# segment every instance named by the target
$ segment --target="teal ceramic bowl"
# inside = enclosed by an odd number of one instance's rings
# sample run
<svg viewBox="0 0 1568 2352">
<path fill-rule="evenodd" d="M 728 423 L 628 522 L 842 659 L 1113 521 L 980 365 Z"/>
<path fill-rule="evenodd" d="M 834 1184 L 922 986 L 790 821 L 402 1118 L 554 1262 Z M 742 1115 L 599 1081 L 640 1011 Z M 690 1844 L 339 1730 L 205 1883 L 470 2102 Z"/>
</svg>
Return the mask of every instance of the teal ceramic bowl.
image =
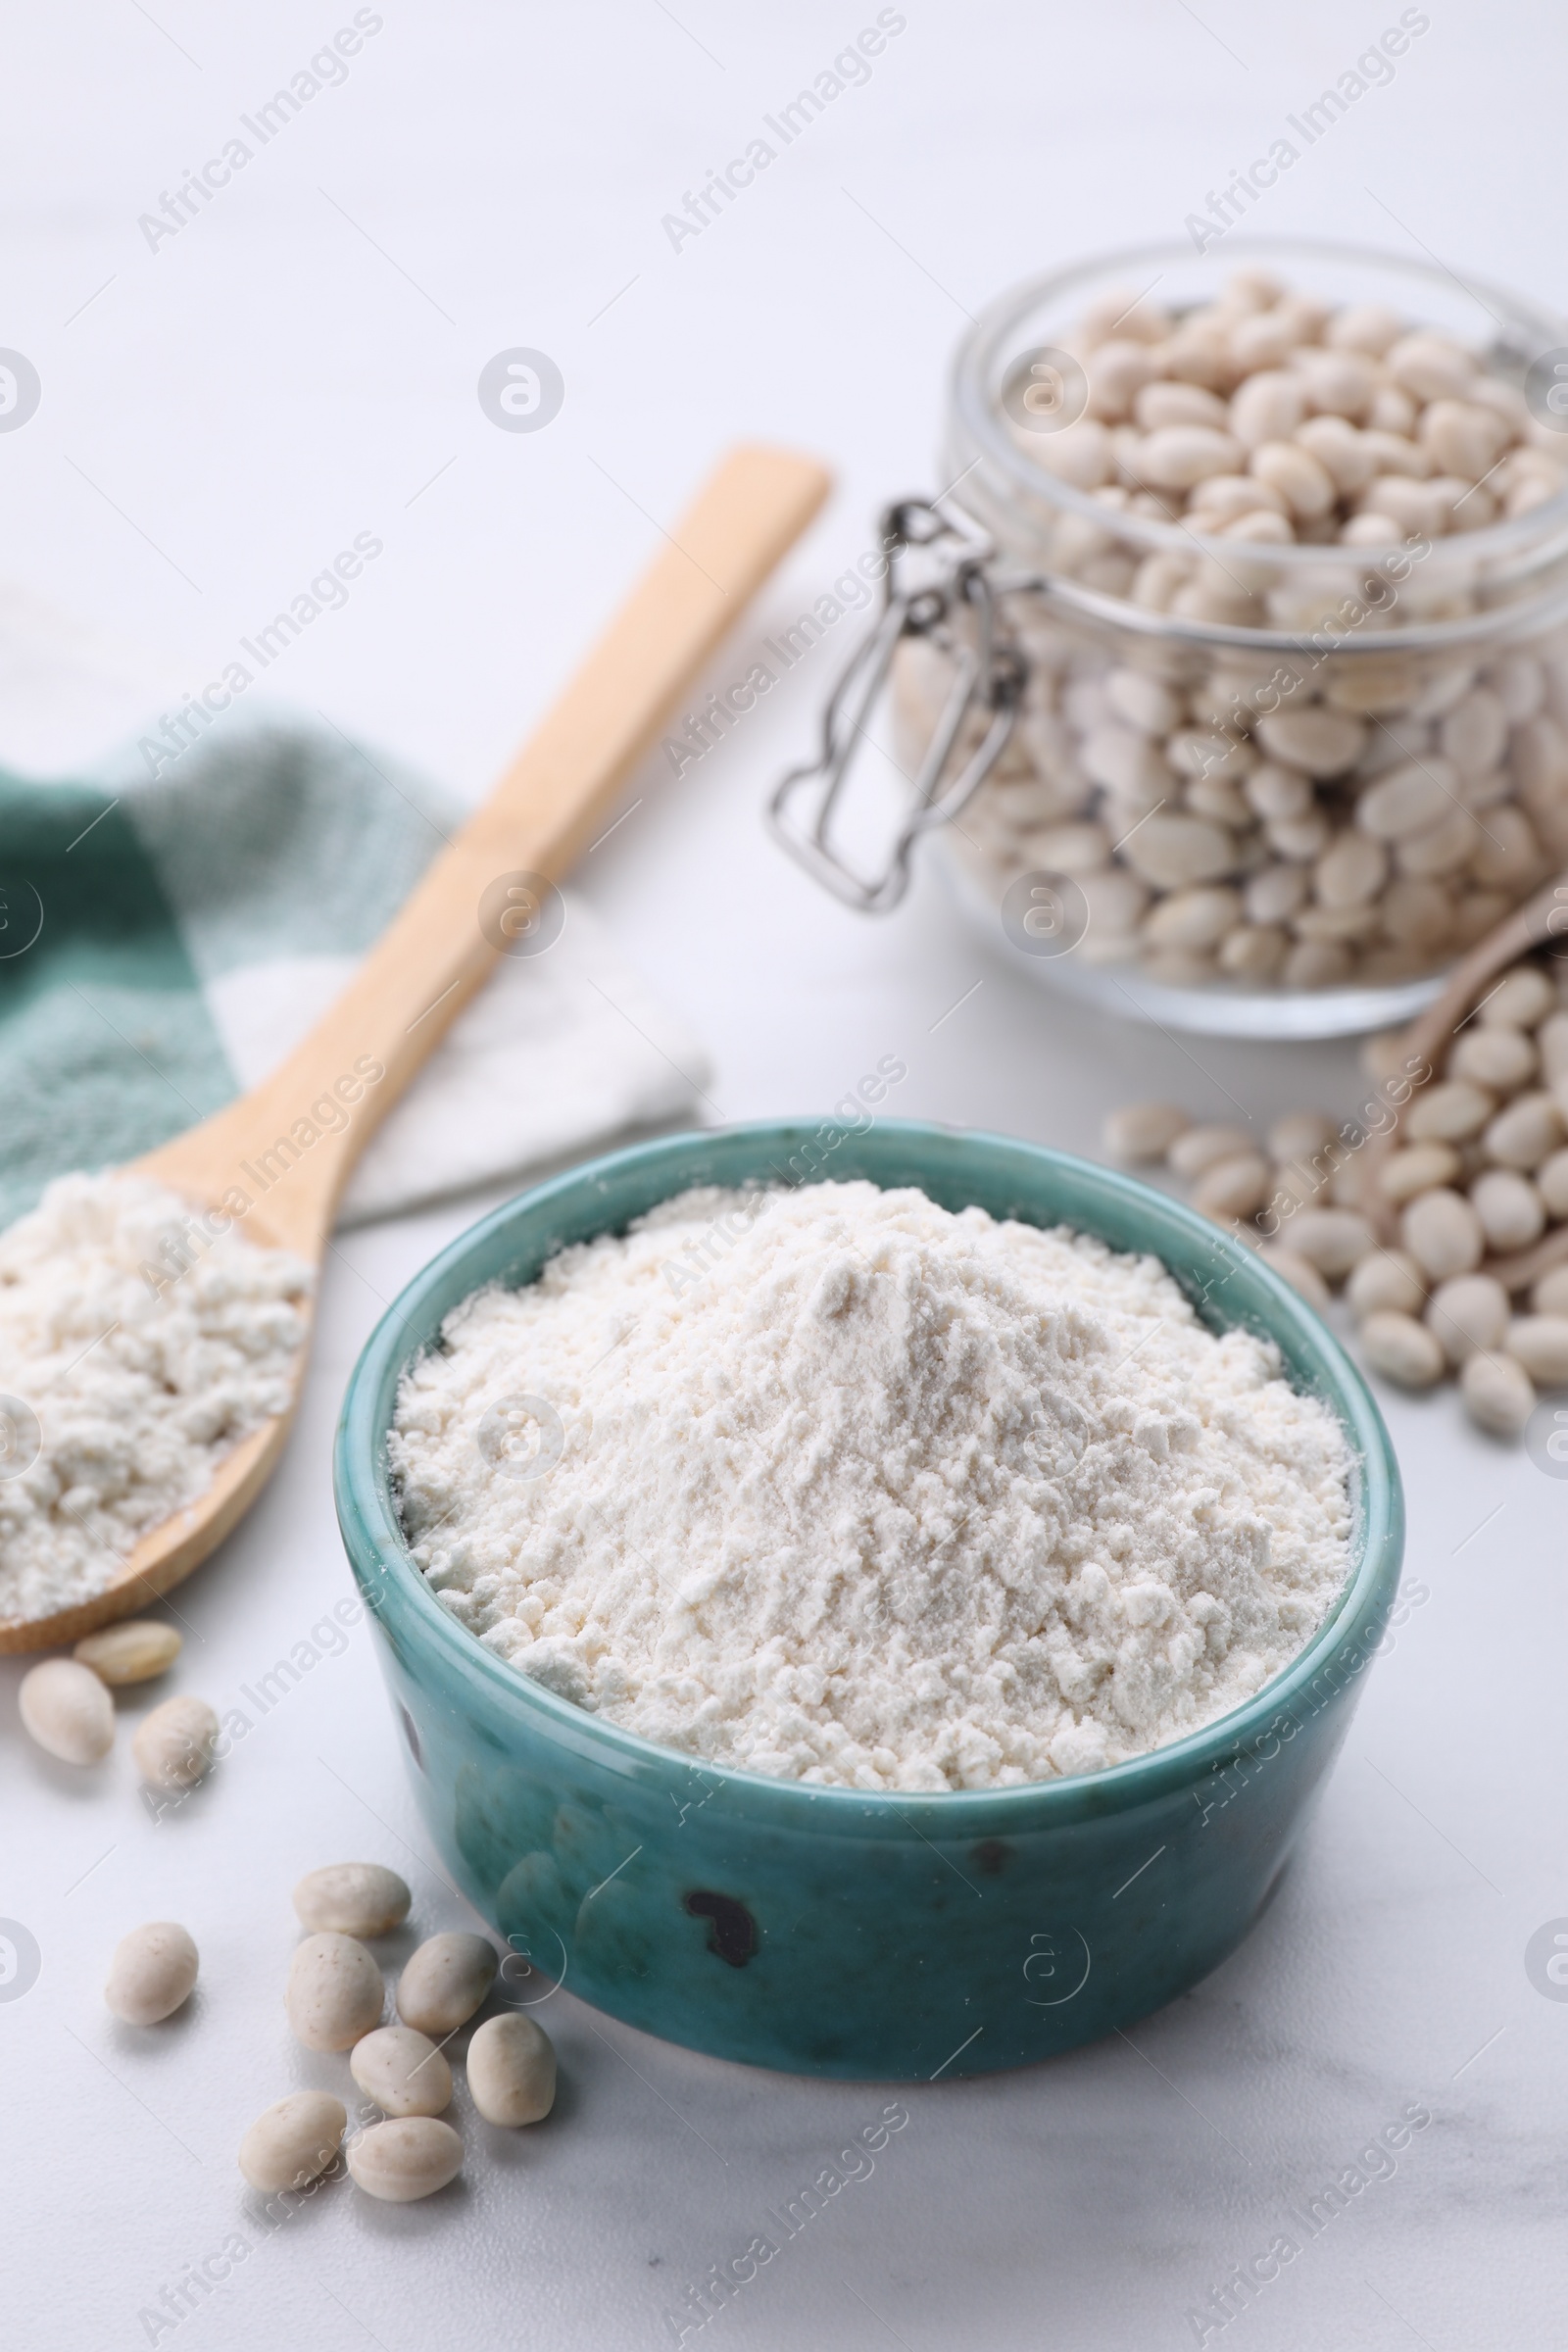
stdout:
<svg viewBox="0 0 1568 2352">
<path fill-rule="evenodd" d="M 508 1202 L 448 1248 L 411 1284 L 375 1330 L 350 1382 L 338 1438 L 335 1477 L 342 1536 L 368 1604 L 427 1828 L 455 1880 L 521 1956 L 503 1976 L 524 2001 L 558 1979 L 588 2002 L 652 2034 L 733 2060 L 813 2076 L 908 2081 L 975 2074 L 1040 2059 L 1129 2025 L 1198 1983 L 1235 1948 L 1266 1903 L 1343 1740 L 1396 1591 L 1402 1540 L 1402 1498 L 1388 1434 L 1363 1383 L 1322 1322 L 1252 1254 L 1179 1203 L 1127 1177 L 1017 1140 L 881 1121 L 869 1129 L 768 1123 L 650 1142 L 583 1166 Z M 1326 1397 L 1347 1429 L 1357 1462 L 1352 1566 L 1340 1603 L 1297 1660 L 1242 1708 L 1181 1742 L 1095 1775 L 989 1791 L 874 1794 L 709 1769 L 587 1714 L 496 1659 L 441 1608 L 408 1556 L 390 1485 L 385 1441 L 400 1374 L 468 1293 L 496 1279 L 521 1285 L 561 1247 L 614 1230 L 684 1188 L 817 1176 L 920 1188 L 943 1205 L 1092 1231 L 1119 1250 L 1156 1252 L 1214 1326 L 1246 1325 L 1277 1343 L 1292 1381 Z"/>
</svg>

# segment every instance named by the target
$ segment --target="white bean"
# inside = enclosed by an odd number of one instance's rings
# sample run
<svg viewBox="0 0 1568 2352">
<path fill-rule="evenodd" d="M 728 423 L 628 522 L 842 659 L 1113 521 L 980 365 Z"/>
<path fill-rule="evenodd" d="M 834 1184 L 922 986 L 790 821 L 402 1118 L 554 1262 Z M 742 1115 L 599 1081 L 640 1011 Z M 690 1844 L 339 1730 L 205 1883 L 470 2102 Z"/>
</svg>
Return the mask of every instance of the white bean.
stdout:
<svg viewBox="0 0 1568 2352">
<path fill-rule="evenodd" d="M 1420 1315 L 1427 1296 L 1422 1271 L 1406 1251 L 1378 1249 L 1364 1257 L 1352 1272 L 1347 1284 L 1346 1297 L 1352 1312 L 1360 1319 L 1380 1310 L 1398 1312 L 1411 1317 Z"/>
<path fill-rule="evenodd" d="M 1451 1079 L 1431 1084 L 1413 1099 L 1403 1119 L 1403 1133 L 1411 1143 L 1438 1141 L 1455 1144 L 1478 1135 L 1495 1110 L 1495 1097 L 1467 1080 Z"/>
<path fill-rule="evenodd" d="M 1426 1274 L 1439 1281 L 1475 1270 L 1485 1253 L 1485 1234 L 1471 1202 L 1448 1188 L 1436 1188 L 1417 1197 L 1405 1207 L 1401 1219 L 1401 1237 L 1404 1247 Z"/>
<path fill-rule="evenodd" d="M 443 1932 L 421 1943 L 406 1964 L 397 1988 L 397 2010 L 405 2023 L 435 2036 L 446 2035 L 466 2022 L 483 2002 L 497 1972 L 498 1960 L 494 1947 L 484 1936 L 461 1932 Z"/>
<path fill-rule="evenodd" d="M 1395 382 L 1422 402 L 1464 398 L 1478 369 L 1470 356 L 1448 338 L 1430 331 L 1419 330 L 1402 336 L 1386 354 L 1386 368 Z"/>
<path fill-rule="evenodd" d="M 1557 1222 L 1568 1221 L 1568 1148 L 1553 1153 L 1538 1167 L 1535 1173 L 1536 1187 L 1550 1217 Z"/>
<path fill-rule="evenodd" d="M 1568 1316 L 1538 1313 L 1510 1321 L 1503 1342 L 1508 1354 L 1521 1364 L 1535 1385 L 1550 1390 L 1568 1386 Z"/>
<path fill-rule="evenodd" d="M 1530 1305 L 1539 1314 L 1556 1317 L 1568 1317 L 1568 1262 L 1550 1270 L 1538 1279 L 1530 1294 Z"/>
<path fill-rule="evenodd" d="M 1514 1094 L 1536 1073 L 1538 1061 L 1537 1046 L 1524 1031 L 1502 1027 L 1486 1027 L 1476 1023 L 1459 1034 L 1449 1054 L 1446 1073 L 1450 1077 L 1466 1079 L 1500 1096 Z"/>
<path fill-rule="evenodd" d="M 1313 776 L 1328 778 L 1341 774 L 1353 765 L 1366 742 L 1365 725 L 1351 714 L 1323 706 L 1310 706 L 1297 710 L 1282 710 L 1259 719 L 1256 733 L 1270 760 L 1297 767 Z"/>
<path fill-rule="evenodd" d="M 1372 477 L 1376 462 L 1361 433 L 1345 418 L 1330 414 L 1315 416 L 1300 425 L 1294 435 L 1298 445 L 1308 450 L 1329 474 L 1341 496 L 1351 496 L 1363 489 Z"/>
<path fill-rule="evenodd" d="M 1166 735 L 1180 725 L 1185 714 L 1182 697 L 1172 685 L 1147 671 L 1122 666 L 1109 672 L 1105 680 L 1106 701 L 1116 715 L 1142 733 L 1154 737 Z"/>
<path fill-rule="evenodd" d="M 1283 973 L 1285 986 L 1295 989 L 1310 989 L 1335 986 L 1348 978 L 1352 967 L 1350 955 L 1343 945 L 1335 941 L 1302 939 L 1287 956 Z"/>
<path fill-rule="evenodd" d="M 1568 1010 L 1558 1010 L 1550 1013 L 1541 1022 L 1536 1039 L 1542 1072 L 1548 1084 L 1560 1076 L 1568 1075 Z"/>
<path fill-rule="evenodd" d="M 1263 369 L 1249 375 L 1232 398 L 1229 411 L 1230 432 L 1250 451 L 1270 442 L 1285 442 L 1298 432 L 1307 412 L 1307 390 L 1303 382 L 1292 371 Z"/>
<path fill-rule="evenodd" d="M 1505 1253 L 1521 1250 L 1539 1239 L 1545 1227 L 1546 1215 L 1542 1196 L 1528 1178 L 1511 1169 L 1489 1169 L 1470 1186 L 1469 1193 L 1493 1250 Z"/>
<path fill-rule="evenodd" d="M 1478 1349 L 1494 1349 L 1500 1343 L 1510 1315 L 1509 1297 L 1502 1285 L 1490 1276 L 1473 1272 L 1443 1282 L 1434 1293 L 1425 1311 L 1425 1322 L 1442 1346 L 1448 1361 L 1457 1367 Z"/>
<path fill-rule="evenodd" d="M 249 2184 L 264 2196 L 305 2187 L 332 2164 L 339 2152 L 348 2118 L 343 2103 L 326 2092 L 305 2091 L 289 2094 L 262 2113 L 244 2133 L 238 2152 L 239 2169 Z"/>
<path fill-rule="evenodd" d="M 1284 1163 L 1299 1159 L 1308 1159 L 1327 1149 L 1337 1135 L 1335 1123 L 1322 1112 L 1305 1110 L 1287 1113 L 1270 1126 L 1266 1139 L 1268 1151 L 1277 1162 Z"/>
<path fill-rule="evenodd" d="M 159 1676 L 172 1666 L 182 1647 L 181 1637 L 175 1629 L 154 1620 L 126 1620 L 84 1637 L 74 1648 L 74 1658 L 90 1668 L 108 1687 L 130 1686 Z"/>
<path fill-rule="evenodd" d="M 1221 1159 L 1207 1167 L 1192 1189 L 1192 1205 L 1203 1214 L 1223 1222 L 1254 1215 L 1268 1198 L 1271 1187 L 1271 1170 L 1268 1161 L 1254 1152 Z"/>
<path fill-rule="evenodd" d="M 1377 780 L 1362 793 L 1356 806 L 1355 822 L 1362 831 L 1382 840 L 1394 840 L 1417 834 L 1441 819 L 1453 806 L 1459 778 L 1446 762 L 1436 768 L 1431 760 L 1399 766 Z"/>
<path fill-rule="evenodd" d="M 1419 419 L 1418 436 L 1443 473 L 1463 476 L 1468 482 L 1477 482 L 1490 471 L 1513 437 L 1505 420 L 1485 407 L 1466 400 L 1439 397 L 1426 407 Z"/>
<path fill-rule="evenodd" d="M 1556 1005 L 1556 998 L 1551 983 L 1538 967 L 1526 963 L 1515 967 L 1479 1006 L 1478 1017 L 1482 1024 L 1518 1028 L 1534 1028 Z"/>
<path fill-rule="evenodd" d="M 105 1684 L 85 1665 L 60 1658 L 42 1661 L 24 1673 L 18 1691 L 22 1725 L 36 1743 L 61 1760 L 81 1766 L 101 1761 L 114 1744 L 115 1711 Z"/>
<path fill-rule="evenodd" d="M 1249 468 L 1260 479 L 1279 492 L 1298 520 L 1309 521 L 1328 514 L 1337 501 L 1335 482 L 1323 464 L 1306 449 L 1286 439 L 1263 443 L 1251 452 Z"/>
<path fill-rule="evenodd" d="M 1128 839 L 1120 853 L 1136 872 L 1154 885 L 1167 889 L 1225 878 L 1237 862 L 1235 840 L 1227 829 L 1211 820 L 1160 811 L 1151 814 Z"/>
<path fill-rule="evenodd" d="M 1379 897 L 1389 870 L 1389 856 L 1382 843 L 1363 833 L 1347 830 L 1340 834 L 1318 861 L 1313 877 L 1317 897 L 1325 906 L 1341 908 L 1365 905 Z"/>
<path fill-rule="evenodd" d="M 356 2083 L 389 2116 L 434 2116 L 443 2113 L 452 2099 L 452 2074 L 447 2060 L 425 2034 L 406 2025 L 378 2027 L 354 2044 L 350 2056 L 350 2070 Z"/>
<path fill-rule="evenodd" d="M 1266 981 L 1275 975 L 1288 950 L 1290 936 L 1279 927 L 1244 925 L 1232 931 L 1219 947 L 1217 960 L 1222 970 L 1234 977 L 1250 980 Z"/>
<path fill-rule="evenodd" d="M 1382 306 L 1365 303 L 1346 307 L 1333 316 L 1324 329 L 1324 344 L 1336 349 L 1355 350 L 1375 358 L 1384 355 L 1403 332 L 1402 322 L 1392 311 Z"/>
<path fill-rule="evenodd" d="M 115 2015 L 138 2027 L 157 2023 L 171 2016 L 189 1997 L 197 1979 L 199 1960 L 196 1944 L 185 1928 L 174 1922 L 152 1922 L 133 1930 L 122 1939 L 114 1952 L 104 1999 Z"/>
<path fill-rule="evenodd" d="M 379 2024 L 384 2002 L 384 1988 L 379 1969 L 366 1945 L 343 1934 L 327 1932 L 311 1935 L 297 1947 L 290 1966 L 284 2002 L 294 2034 L 307 2047 L 322 2051 L 349 2049 Z"/>
<path fill-rule="evenodd" d="M 207 1702 L 191 1694 L 177 1694 L 151 1711 L 132 1738 L 132 1754 L 145 1782 L 154 1787 L 172 1789 L 188 1789 L 204 1777 L 211 1765 L 220 1724 L 215 1711 Z"/>
<path fill-rule="evenodd" d="M 411 1910 L 412 1892 L 400 1876 L 383 1866 L 365 1863 L 347 1863 L 319 1868 L 301 1879 L 293 1890 L 293 1906 L 302 1925 L 311 1932 L 335 1932 L 361 1939 L 383 1936 L 401 1924 Z"/>
<path fill-rule="evenodd" d="M 487 2020 L 475 2031 L 467 2050 L 466 2079 L 477 2111 L 485 2121 L 497 2126 L 518 2127 L 540 2121 L 550 2113 L 556 2095 L 557 2068 L 555 2050 L 546 2033 L 532 2018 L 516 2011 Z"/>
<path fill-rule="evenodd" d="M 1374 1237 L 1365 1219 L 1353 1210 L 1331 1207 L 1306 1207 L 1298 1212 L 1289 1225 L 1289 1245 L 1330 1280 L 1347 1275 L 1375 1248 Z"/>
<path fill-rule="evenodd" d="M 1382 1307 L 1368 1314 L 1359 1329 L 1360 1348 L 1370 1368 L 1402 1387 L 1417 1390 L 1430 1388 L 1443 1376 L 1445 1365 L 1444 1351 L 1433 1335 L 1407 1313 Z"/>
<path fill-rule="evenodd" d="M 1230 433 L 1201 424 L 1168 425 L 1149 433 L 1134 463 L 1139 478 L 1162 489 L 1187 490 L 1209 475 L 1237 472 L 1246 461 L 1246 450 Z"/>
<path fill-rule="evenodd" d="M 408 2202 L 433 2193 L 451 2182 L 463 2166 L 463 2142 L 451 2126 L 428 2116 L 390 2119 L 360 2132 L 347 2143 L 346 2160 L 350 2176 L 365 2192 L 383 2201 Z"/>
<path fill-rule="evenodd" d="M 1508 722 L 1499 698 L 1488 688 L 1477 685 L 1442 719 L 1439 736 L 1440 750 L 1463 777 L 1479 777 L 1488 773 L 1500 760 L 1507 744 Z"/>
<path fill-rule="evenodd" d="M 1190 1183 L 1223 1160 L 1255 1151 L 1253 1140 L 1246 1130 L 1213 1123 L 1195 1125 L 1189 1123 L 1167 1148 L 1166 1158 L 1172 1172 L 1185 1182 Z"/>
<path fill-rule="evenodd" d="M 1195 384 L 1156 379 L 1138 390 L 1133 403 L 1134 419 L 1144 431 L 1152 433 L 1161 428 L 1197 424 L 1224 432 L 1230 427 L 1230 409 L 1211 391 Z"/>
<path fill-rule="evenodd" d="M 1533 1171 L 1564 1144 L 1564 1117 L 1552 1095 L 1538 1091 L 1521 1094 L 1487 1125 L 1482 1140 L 1485 1151 L 1495 1164 L 1526 1172 Z"/>
<path fill-rule="evenodd" d="M 1171 893 L 1159 902 L 1146 921 L 1144 936 L 1152 946 L 1202 949 L 1215 948 L 1241 919 L 1243 906 L 1240 894 L 1230 887 L 1210 885 Z"/>
<path fill-rule="evenodd" d="M 1391 1152 L 1380 1169 L 1377 1188 L 1382 1197 L 1399 1205 L 1434 1188 L 1451 1185 L 1461 1175 L 1462 1161 L 1459 1152 L 1447 1142 L 1430 1140 Z"/>
<path fill-rule="evenodd" d="M 1509 1355 L 1479 1352 L 1467 1359 L 1460 1376 L 1460 1392 L 1471 1420 L 1490 1434 L 1505 1438 L 1518 1438 L 1529 1419 L 1536 1401 L 1535 1389 L 1523 1367 Z"/>
<path fill-rule="evenodd" d="M 1377 476 L 1425 480 L 1432 471 L 1430 457 L 1417 443 L 1396 431 L 1385 431 L 1372 427 L 1365 431 L 1363 437 Z"/>
</svg>

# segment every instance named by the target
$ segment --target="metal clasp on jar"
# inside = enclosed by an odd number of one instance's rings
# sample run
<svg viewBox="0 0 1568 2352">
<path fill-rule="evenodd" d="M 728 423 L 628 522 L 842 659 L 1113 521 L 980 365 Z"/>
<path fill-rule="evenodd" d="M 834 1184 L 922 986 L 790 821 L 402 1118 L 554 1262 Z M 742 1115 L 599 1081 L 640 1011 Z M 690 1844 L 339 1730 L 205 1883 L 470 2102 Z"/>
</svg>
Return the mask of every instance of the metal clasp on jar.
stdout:
<svg viewBox="0 0 1568 2352">
<path fill-rule="evenodd" d="M 768 807 L 768 822 L 788 853 L 841 901 L 864 912 L 889 912 L 906 894 L 913 846 L 923 834 L 958 815 L 1002 758 L 1013 730 L 1027 673 L 1026 657 L 1004 626 L 988 570 L 994 544 L 960 513 L 925 499 L 906 499 L 885 510 L 881 544 L 892 547 L 880 616 L 841 672 L 824 710 L 819 755 L 784 775 Z M 856 869 L 832 839 L 851 764 L 869 743 L 868 725 L 904 637 L 925 637 L 953 662 L 954 681 L 909 783 L 912 799 L 879 872 L 867 877 Z M 979 743 L 972 742 L 976 714 L 985 722 Z"/>
</svg>

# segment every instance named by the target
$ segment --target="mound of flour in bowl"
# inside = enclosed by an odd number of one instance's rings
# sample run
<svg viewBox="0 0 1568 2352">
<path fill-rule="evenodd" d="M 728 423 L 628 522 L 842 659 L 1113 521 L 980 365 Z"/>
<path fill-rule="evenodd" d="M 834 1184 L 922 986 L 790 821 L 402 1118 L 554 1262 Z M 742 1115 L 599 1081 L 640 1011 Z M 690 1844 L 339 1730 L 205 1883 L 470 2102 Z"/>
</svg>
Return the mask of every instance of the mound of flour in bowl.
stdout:
<svg viewBox="0 0 1568 2352">
<path fill-rule="evenodd" d="M 389 1446 L 413 1556 L 453 1615 L 514 1668 L 615 1724 L 721 1766 L 871 1789 L 977 1788 L 1093 1771 L 1175 1740 L 1243 1702 L 1300 1648 L 1342 1590 L 1349 1558 L 1348 1445 L 1327 1404 L 1291 1390 L 1269 1346 L 1242 1331 L 1208 1331 L 1159 1263 L 1065 1230 L 1044 1231 L 856 1181 L 762 1193 L 688 1192 L 615 1237 L 566 1250 L 526 1289 L 487 1288 L 463 1302 L 402 1383 Z"/>
<path fill-rule="evenodd" d="M 92 1596 L 116 1580 L 136 1541 L 206 1491 L 224 1452 L 288 1404 L 314 1269 L 291 1253 L 258 1248 L 209 1218 L 204 1226 L 178 1195 L 143 1177 L 111 1174 L 63 1176 L 48 1187 L 38 1206 L 0 1235 L 0 1618 L 35 1618 Z"/>
</svg>

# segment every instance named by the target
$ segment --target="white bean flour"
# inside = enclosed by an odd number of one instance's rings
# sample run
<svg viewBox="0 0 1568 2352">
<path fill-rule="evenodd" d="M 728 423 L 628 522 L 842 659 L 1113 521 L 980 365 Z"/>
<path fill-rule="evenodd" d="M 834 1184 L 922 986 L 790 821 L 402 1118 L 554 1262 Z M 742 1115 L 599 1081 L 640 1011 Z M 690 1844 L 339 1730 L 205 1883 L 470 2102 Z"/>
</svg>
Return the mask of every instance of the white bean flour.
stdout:
<svg viewBox="0 0 1568 2352">
<path fill-rule="evenodd" d="M 749 1195 L 697 1190 L 659 1207 L 626 1234 L 565 1250 L 524 1290 L 485 1289 L 461 1304 L 401 1387 L 390 1449 L 414 1557 L 454 1616 L 522 1673 L 634 1733 L 727 1766 L 870 1789 L 980 1788 L 1100 1769 L 1182 1736 L 1240 1704 L 1298 1652 L 1342 1589 L 1349 1559 L 1348 1446 L 1329 1407 L 1289 1388 L 1272 1348 L 1244 1332 L 1210 1333 L 1154 1257 L 1119 1255 L 1093 1238 L 941 1209 L 920 1192 L 855 1182 Z M 537 1444 L 520 1470 L 504 1449 L 509 1399 L 547 1399 L 565 1435 L 559 1460 Z"/>
<path fill-rule="evenodd" d="M 51 1183 L 38 1206 L 0 1235 L 0 1617 L 38 1617 L 92 1595 L 113 1582 L 137 1540 L 205 1491 L 223 1453 L 288 1403 L 313 1268 L 287 1252 L 263 1250 L 226 1231 L 214 1238 L 194 1224 L 189 1204 L 161 1185 L 133 1176 L 73 1174 Z"/>
</svg>

